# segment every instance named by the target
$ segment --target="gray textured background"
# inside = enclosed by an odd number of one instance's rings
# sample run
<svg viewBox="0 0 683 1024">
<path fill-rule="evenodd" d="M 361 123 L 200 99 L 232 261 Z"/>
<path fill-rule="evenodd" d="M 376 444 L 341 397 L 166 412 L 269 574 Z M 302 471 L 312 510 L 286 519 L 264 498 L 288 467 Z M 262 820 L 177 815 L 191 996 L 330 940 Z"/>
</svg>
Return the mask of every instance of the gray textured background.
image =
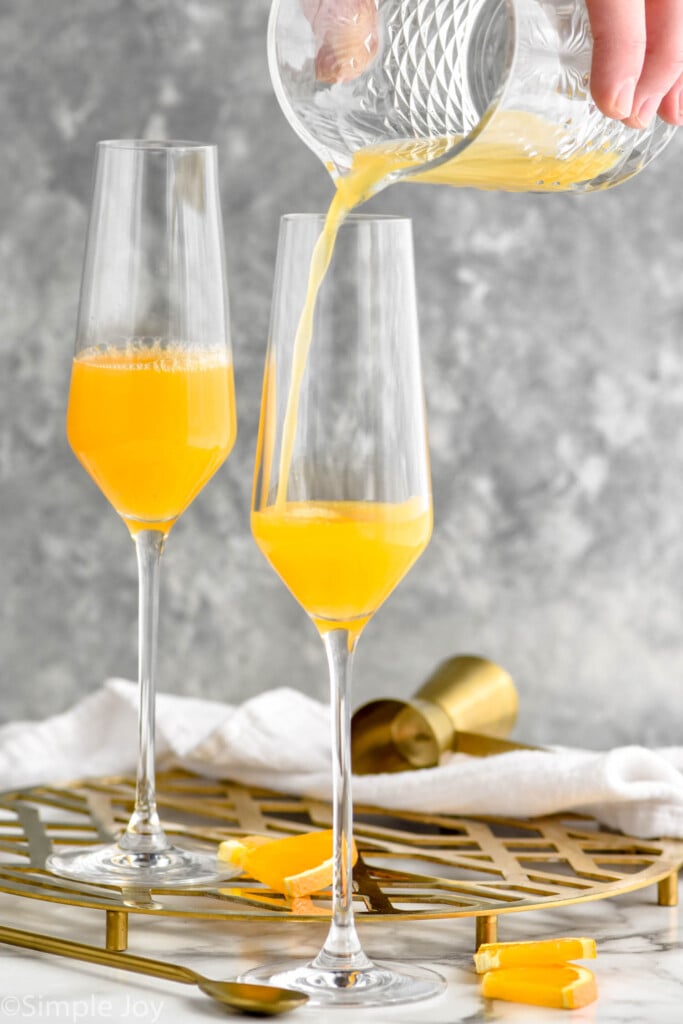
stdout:
<svg viewBox="0 0 683 1024">
<path fill-rule="evenodd" d="M 587 196 L 511 196 L 407 184 L 373 201 L 373 208 L 414 217 L 423 353 L 430 419 L 436 523 L 432 546 L 365 632 L 356 663 L 355 701 L 386 693 L 408 695 L 439 660 L 455 652 L 474 651 L 501 661 L 518 681 L 522 710 L 517 735 L 532 740 L 606 745 L 617 742 L 674 743 L 682 742 L 683 612 L 683 215 L 680 190 L 683 137 L 644 174 L 610 193 Z M 326 173 L 288 128 L 272 95 L 265 58 L 266 0 L 0 0 L 0 441 L 1 719 L 42 715 L 63 709 L 111 675 L 135 675 L 136 586 L 134 553 L 126 531 L 67 449 L 64 416 L 95 142 L 100 138 L 143 135 L 201 139 L 219 144 L 238 393 L 239 437 L 232 456 L 176 528 L 166 551 L 162 598 L 160 688 L 233 701 L 283 682 L 326 697 L 323 651 L 312 627 L 257 551 L 247 527 L 252 469 L 278 219 L 284 211 L 324 209 L 332 193 Z"/>
</svg>

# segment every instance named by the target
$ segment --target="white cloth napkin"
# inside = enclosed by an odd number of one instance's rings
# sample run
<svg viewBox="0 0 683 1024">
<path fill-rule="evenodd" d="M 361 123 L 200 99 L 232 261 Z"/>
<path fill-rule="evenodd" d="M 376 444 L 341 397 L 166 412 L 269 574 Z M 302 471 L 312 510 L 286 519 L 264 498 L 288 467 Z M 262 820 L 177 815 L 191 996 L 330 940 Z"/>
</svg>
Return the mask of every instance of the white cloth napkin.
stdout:
<svg viewBox="0 0 683 1024">
<path fill-rule="evenodd" d="M 439 813 L 531 817 L 562 811 L 587 811 L 607 825 L 639 837 L 683 837 L 683 747 L 652 750 L 630 745 L 603 753 L 569 749 L 515 751 L 483 759 L 455 753 L 437 768 L 354 778 L 354 801 L 385 808 Z M 257 696 L 238 706 L 162 694 L 157 697 L 157 754 L 165 763 L 176 763 L 202 773 L 281 791 L 329 798 L 331 789 L 330 708 L 290 688 L 279 688 Z M 116 678 L 66 712 L 39 722 L 18 722 L 0 726 L 0 789 L 14 789 L 42 783 L 67 782 L 81 777 L 133 772 L 136 764 L 137 724 L 137 685 Z"/>
</svg>

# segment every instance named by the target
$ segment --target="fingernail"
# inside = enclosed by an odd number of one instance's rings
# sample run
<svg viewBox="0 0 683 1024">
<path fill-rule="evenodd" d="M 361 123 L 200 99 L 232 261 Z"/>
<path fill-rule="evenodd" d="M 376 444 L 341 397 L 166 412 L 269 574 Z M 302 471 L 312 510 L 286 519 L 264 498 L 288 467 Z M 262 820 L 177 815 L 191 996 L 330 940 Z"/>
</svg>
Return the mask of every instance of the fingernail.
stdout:
<svg viewBox="0 0 683 1024">
<path fill-rule="evenodd" d="M 655 114 L 661 101 L 660 97 L 648 97 L 640 106 L 634 114 L 634 118 L 643 129 L 648 126 Z"/>
<path fill-rule="evenodd" d="M 614 98 L 613 105 L 616 112 L 620 117 L 624 118 L 630 115 L 632 108 L 636 85 L 636 78 L 630 78 L 624 82 Z"/>
</svg>

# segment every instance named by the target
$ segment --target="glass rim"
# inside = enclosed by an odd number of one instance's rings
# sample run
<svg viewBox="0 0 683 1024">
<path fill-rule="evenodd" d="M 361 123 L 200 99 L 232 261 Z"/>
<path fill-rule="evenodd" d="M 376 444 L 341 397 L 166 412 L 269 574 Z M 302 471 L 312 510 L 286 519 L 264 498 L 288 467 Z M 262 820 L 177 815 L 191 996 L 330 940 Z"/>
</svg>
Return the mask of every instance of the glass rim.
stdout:
<svg viewBox="0 0 683 1024">
<path fill-rule="evenodd" d="M 204 143 L 188 140 L 133 139 L 107 139 L 98 141 L 97 146 L 106 149 L 118 149 L 146 151 L 153 152 L 185 151 L 216 150 L 216 145 L 212 143 Z"/>
<path fill-rule="evenodd" d="M 357 223 L 384 222 L 412 224 L 412 219 L 406 215 L 394 214 L 351 213 L 346 215 L 339 226 L 341 229 L 345 225 Z M 281 215 L 280 222 L 313 221 L 325 222 L 328 213 L 311 212 L 309 213 L 290 213 Z"/>
</svg>

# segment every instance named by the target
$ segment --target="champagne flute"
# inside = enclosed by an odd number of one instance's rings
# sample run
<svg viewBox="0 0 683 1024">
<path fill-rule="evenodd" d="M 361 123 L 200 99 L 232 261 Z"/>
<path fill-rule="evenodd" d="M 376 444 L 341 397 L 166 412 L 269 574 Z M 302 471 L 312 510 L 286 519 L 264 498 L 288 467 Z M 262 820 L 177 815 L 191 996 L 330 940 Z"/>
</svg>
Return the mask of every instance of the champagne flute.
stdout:
<svg viewBox="0 0 683 1024">
<path fill-rule="evenodd" d="M 352 902 L 352 802 L 350 768 L 350 689 L 352 656 L 364 626 L 428 545 L 432 527 L 432 502 L 419 352 L 410 221 L 402 218 L 351 216 L 342 224 L 331 252 L 320 215 L 285 216 L 281 223 L 256 460 L 251 523 L 257 545 L 315 624 L 325 647 L 329 668 L 332 706 L 334 859 L 332 924 L 323 949 L 312 962 L 265 965 L 247 975 L 305 991 L 315 1005 L 365 1006 L 414 1001 L 442 991 L 441 976 L 417 966 L 372 963 L 363 952 L 355 929 Z"/>
<path fill-rule="evenodd" d="M 81 880 L 108 884 L 177 885 L 210 881 L 226 875 L 213 854 L 174 848 L 163 830 L 156 805 L 154 755 L 155 676 L 160 559 L 167 536 L 180 515 L 227 457 L 235 441 L 236 423 L 227 290 L 215 147 L 188 142 L 121 140 L 98 143 L 93 199 L 86 249 L 67 417 L 67 435 L 74 453 L 124 521 L 136 546 L 139 575 L 139 749 L 135 808 L 125 831 L 114 844 L 50 855 L 48 866 L 52 872 Z"/>
</svg>

